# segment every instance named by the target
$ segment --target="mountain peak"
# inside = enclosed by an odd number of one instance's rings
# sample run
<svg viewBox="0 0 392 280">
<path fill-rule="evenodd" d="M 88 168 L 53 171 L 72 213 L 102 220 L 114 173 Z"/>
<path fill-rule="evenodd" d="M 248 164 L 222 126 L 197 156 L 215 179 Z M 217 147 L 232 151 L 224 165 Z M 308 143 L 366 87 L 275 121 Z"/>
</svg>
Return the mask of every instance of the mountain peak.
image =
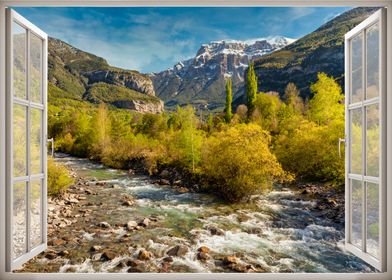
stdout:
<svg viewBox="0 0 392 280">
<path fill-rule="evenodd" d="M 223 106 L 224 86 L 227 78 L 229 77 L 233 80 L 234 93 L 236 96 L 239 85 L 243 85 L 244 75 L 250 61 L 280 49 L 296 40 L 280 36 L 270 36 L 265 38 L 250 39 L 242 41 L 238 40 L 227 40 L 213 41 L 202 45 L 197 52 L 195 57 L 177 63 L 171 68 L 165 71 L 151 75 L 157 95 L 166 101 L 166 106 L 172 106 L 190 103 L 199 102 L 211 109 Z"/>
</svg>

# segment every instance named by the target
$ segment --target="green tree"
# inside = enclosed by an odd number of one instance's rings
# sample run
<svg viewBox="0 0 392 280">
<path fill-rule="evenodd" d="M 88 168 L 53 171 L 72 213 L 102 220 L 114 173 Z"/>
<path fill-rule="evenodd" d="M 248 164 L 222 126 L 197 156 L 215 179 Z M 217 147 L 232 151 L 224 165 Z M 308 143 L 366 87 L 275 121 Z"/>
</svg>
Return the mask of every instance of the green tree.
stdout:
<svg viewBox="0 0 392 280">
<path fill-rule="evenodd" d="M 304 107 L 305 109 L 304 103 L 302 99 L 299 95 L 300 92 L 294 83 L 288 83 L 285 89 L 284 96 L 283 98 L 285 102 L 289 108 L 293 113 L 298 113 L 302 114 L 304 111 Z"/>
<path fill-rule="evenodd" d="M 270 93 L 264 93 L 260 92 L 256 97 L 254 101 L 254 111 L 252 115 L 253 120 L 261 125 L 263 129 L 267 130 L 271 132 L 277 132 L 279 122 L 278 117 L 279 111 L 282 103 L 278 95 L 272 92 Z"/>
<path fill-rule="evenodd" d="M 323 124 L 327 124 L 335 120 L 344 118 L 344 105 L 342 101 L 344 100 L 344 96 L 341 88 L 334 78 L 328 76 L 324 73 L 319 73 L 317 82 L 311 85 L 310 89 L 314 97 L 309 101 L 309 106 L 308 115 L 309 119 L 315 122 L 320 125 Z"/>
<path fill-rule="evenodd" d="M 229 78 L 226 83 L 226 96 L 225 113 L 225 118 L 227 123 L 230 123 L 231 120 L 233 115 L 232 112 L 232 82 L 231 78 Z"/>
<path fill-rule="evenodd" d="M 96 156 L 100 156 L 103 151 L 110 143 L 111 121 L 108 112 L 107 107 L 105 103 L 101 103 L 91 121 L 92 147 L 93 151 Z"/>
<path fill-rule="evenodd" d="M 253 112 L 254 106 L 254 100 L 255 100 L 258 89 L 257 82 L 257 77 L 254 70 L 254 64 L 253 62 L 249 64 L 249 67 L 247 72 L 246 85 L 246 95 L 247 99 L 248 117 L 249 115 L 250 117 Z"/>
<path fill-rule="evenodd" d="M 198 119 L 196 118 L 194 110 L 192 106 L 188 106 L 184 108 L 177 107 L 177 114 L 179 126 L 179 130 L 175 136 L 177 141 L 177 147 L 180 153 L 180 160 L 184 166 L 194 172 L 196 170 L 196 166 L 200 163 L 201 157 L 202 135 L 201 136 L 202 131 L 197 129 Z"/>
</svg>

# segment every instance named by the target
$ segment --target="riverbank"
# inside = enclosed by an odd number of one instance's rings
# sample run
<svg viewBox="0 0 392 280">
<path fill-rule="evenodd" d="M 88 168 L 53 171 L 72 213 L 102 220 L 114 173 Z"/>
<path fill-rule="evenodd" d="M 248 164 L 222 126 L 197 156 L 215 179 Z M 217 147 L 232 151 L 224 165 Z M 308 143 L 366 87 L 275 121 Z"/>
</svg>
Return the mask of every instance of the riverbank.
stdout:
<svg viewBox="0 0 392 280">
<path fill-rule="evenodd" d="M 344 197 L 332 190 L 326 191 L 314 186 L 300 185 L 294 189 L 276 188 L 269 195 L 253 197 L 251 202 L 244 204 L 226 204 L 210 194 L 192 193 L 191 189 L 178 184 L 174 188 L 145 176 L 130 174 L 124 171 L 111 169 L 84 159 L 66 157 L 58 159 L 72 169 L 78 181 L 62 197 L 49 199 L 48 212 L 48 249 L 25 265 L 19 272 L 373 272 L 371 268 L 361 261 L 343 250 L 344 226 Z"/>
</svg>

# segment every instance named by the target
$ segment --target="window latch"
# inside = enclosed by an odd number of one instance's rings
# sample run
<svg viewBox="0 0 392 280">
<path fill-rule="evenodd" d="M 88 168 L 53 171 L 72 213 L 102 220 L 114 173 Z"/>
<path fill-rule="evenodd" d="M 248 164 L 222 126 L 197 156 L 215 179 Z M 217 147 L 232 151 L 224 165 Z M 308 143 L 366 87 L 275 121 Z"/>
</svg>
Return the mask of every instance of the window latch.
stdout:
<svg viewBox="0 0 392 280">
<path fill-rule="evenodd" d="M 338 143 L 338 150 L 339 158 L 342 158 L 341 151 L 341 143 L 346 143 L 346 139 L 344 138 L 339 138 Z"/>
</svg>

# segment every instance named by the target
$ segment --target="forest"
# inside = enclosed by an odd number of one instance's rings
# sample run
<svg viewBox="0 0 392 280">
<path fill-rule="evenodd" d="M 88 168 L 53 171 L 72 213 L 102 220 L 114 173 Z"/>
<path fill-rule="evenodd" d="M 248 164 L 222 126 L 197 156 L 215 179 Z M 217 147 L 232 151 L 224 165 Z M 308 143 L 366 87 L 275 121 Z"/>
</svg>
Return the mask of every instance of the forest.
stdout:
<svg viewBox="0 0 392 280">
<path fill-rule="evenodd" d="M 177 108 L 176 112 L 156 114 L 143 114 L 121 109 L 116 109 L 102 103 L 96 106 L 68 99 L 51 99 L 52 91 L 58 89 L 49 88 L 49 137 L 55 137 L 56 150 L 82 157 L 87 157 L 110 167 L 125 169 L 141 166 L 151 175 L 157 174 L 166 167 L 171 167 L 184 174 L 192 181 L 202 184 L 201 190 L 218 194 L 228 201 L 234 202 L 247 200 L 252 195 L 267 191 L 276 183 L 288 184 L 307 181 L 327 182 L 341 188 L 344 182 L 344 159 L 339 157 L 337 150 L 337 139 L 344 136 L 344 96 L 341 88 L 334 78 L 319 72 L 317 82 L 311 85 L 312 99 L 303 101 L 295 84 L 288 82 L 282 100 L 276 92 L 258 92 L 256 76 L 251 64 L 247 74 L 246 88 L 247 103 L 239 106 L 232 113 L 232 99 L 231 80 L 227 79 L 226 92 L 226 107 L 223 113 L 208 116 L 207 120 L 202 120 L 191 106 Z M 61 189 L 61 184 L 56 183 L 57 187 Z"/>
</svg>

